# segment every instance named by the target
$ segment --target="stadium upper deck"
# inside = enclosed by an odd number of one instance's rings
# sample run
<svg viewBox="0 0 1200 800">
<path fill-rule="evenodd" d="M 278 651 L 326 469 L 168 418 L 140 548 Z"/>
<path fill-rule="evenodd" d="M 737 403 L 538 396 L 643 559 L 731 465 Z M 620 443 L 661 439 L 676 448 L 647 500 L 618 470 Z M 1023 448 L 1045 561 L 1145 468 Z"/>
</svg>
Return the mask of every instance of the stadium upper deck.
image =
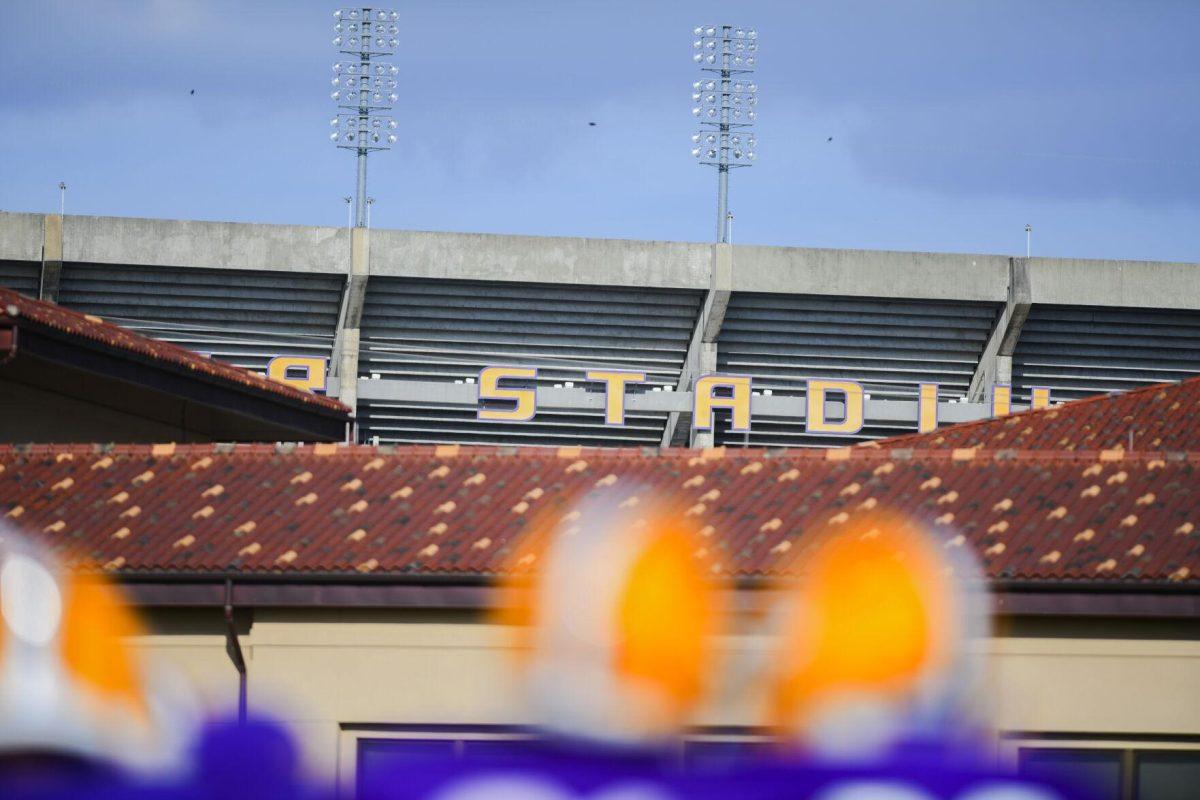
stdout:
<svg viewBox="0 0 1200 800">
<path fill-rule="evenodd" d="M 916 430 L 918 383 L 937 383 L 942 423 L 988 416 L 992 385 L 1011 383 L 1015 407 L 1028 402 L 1032 387 L 1048 387 L 1055 401 L 1200 375 L 1200 265 L 893 252 L 391 231 L 140 219 L 0 213 L 0 283 L 259 371 L 275 356 L 310 355 L 329 361 L 329 391 L 357 409 L 360 441 L 626 446 L 706 441 L 690 428 L 691 383 L 707 371 L 753 375 L 753 430 L 735 433 L 717 416 L 717 444 L 768 446 L 835 445 Z M 867 395 L 864 426 L 858 434 L 830 437 L 806 433 L 802 395 L 810 378 L 850 379 L 861 383 Z M 477 420 L 477 377 L 484 366 L 504 364 L 537 367 L 537 415 L 526 423 Z M 647 382 L 630 388 L 624 427 L 605 426 L 603 385 L 585 379 L 588 369 L 644 371 Z"/>
</svg>

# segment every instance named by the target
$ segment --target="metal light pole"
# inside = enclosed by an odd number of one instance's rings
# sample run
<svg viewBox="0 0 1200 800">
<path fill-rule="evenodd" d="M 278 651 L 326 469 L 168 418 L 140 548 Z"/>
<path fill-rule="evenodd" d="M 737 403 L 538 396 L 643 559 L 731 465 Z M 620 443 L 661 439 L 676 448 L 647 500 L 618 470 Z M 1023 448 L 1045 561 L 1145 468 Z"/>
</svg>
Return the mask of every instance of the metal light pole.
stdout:
<svg viewBox="0 0 1200 800">
<path fill-rule="evenodd" d="M 708 166 L 716 166 L 718 173 L 717 220 L 717 242 L 727 242 L 729 234 L 728 195 L 729 171 L 734 168 L 751 166 L 756 157 L 756 139 L 750 129 L 756 121 L 757 85 L 749 79 L 756 66 L 757 33 L 727 25 L 696 27 L 693 32 L 695 36 L 693 61 L 701 65 L 702 72 L 713 75 L 693 83 L 693 116 L 700 118 L 701 130 L 692 136 L 692 155 Z"/>
<path fill-rule="evenodd" d="M 60 192 L 60 217 L 65 216 L 65 195 L 67 188 L 67 184 L 60 181 L 58 185 Z"/>
<path fill-rule="evenodd" d="M 355 151 L 357 158 L 357 180 L 354 223 L 356 227 L 367 227 L 367 156 L 372 151 L 389 149 L 397 140 L 395 133 L 398 124 L 389 116 L 382 115 L 397 101 L 398 68 L 392 64 L 372 59 L 393 54 L 398 47 L 398 13 L 392 10 L 364 7 L 338 9 L 334 12 L 336 37 L 332 41 L 340 52 L 350 57 L 346 62 L 335 63 L 332 98 L 339 106 L 338 115 L 329 122 L 333 128 L 330 138 L 339 148 Z"/>
<path fill-rule="evenodd" d="M 1032 227 L 1029 223 L 1025 225 L 1026 239 L 1026 255 L 1027 259 L 1031 257 L 1031 241 Z"/>
<path fill-rule="evenodd" d="M 370 226 L 370 215 L 371 207 L 375 203 L 375 198 L 367 198 L 366 226 L 369 230 Z"/>
<path fill-rule="evenodd" d="M 353 221 L 352 217 L 353 213 L 353 197 L 344 195 L 343 200 L 346 204 L 347 210 L 347 267 L 348 273 L 352 271 L 353 259 L 353 237 L 352 233 Z"/>
</svg>

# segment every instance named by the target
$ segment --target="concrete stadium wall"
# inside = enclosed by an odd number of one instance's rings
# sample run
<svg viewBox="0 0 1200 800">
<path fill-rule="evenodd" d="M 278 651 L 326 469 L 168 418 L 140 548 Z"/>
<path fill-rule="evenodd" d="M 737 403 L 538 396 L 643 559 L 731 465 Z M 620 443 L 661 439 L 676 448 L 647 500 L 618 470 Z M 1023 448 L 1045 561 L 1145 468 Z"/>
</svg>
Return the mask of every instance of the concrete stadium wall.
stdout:
<svg viewBox="0 0 1200 800">
<path fill-rule="evenodd" d="M 381 230 L 371 230 L 370 275 L 707 289 L 710 282 L 712 245 L 692 243 Z M 63 224 L 63 262 L 279 271 L 348 273 L 350 246 L 346 228 L 67 215 Z M 845 250 L 734 245 L 733 290 L 831 295 L 1003 301 L 1007 294 L 1009 256 L 995 255 Z M 1036 258 L 1030 260 L 1033 303 L 1160 308 L 1200 308 L 1200 264 Z M 0 260 L 41 260 L 44 214 L 0 212 Z"/>
<path fill-rule="evenodd" d="M 855 297 L 892 297 L 973 301 L 1003 301 L 1006 297 L 1009 272 L 1008 256 L 745 246 L 733 246 L 733 291 L 837 295 Z"/>
<path fill-rule="evenodd" d="M 0 212 L 0 260 L 29 261 L 40 261 L 42 257 L 43 227 L 45 215 L 39 214 Z"/>
<path fill-rule="evenodd" d="M 64 221 L 63 240 L 63 260 L 67 262 L 135 264 L 278 271 L 321 272 L 347 271 L 349 242 L 346 229 L 315 227 L 187 221 L 167 221 L 129 218 L 68 216 Z"/>
<path fill-rule="evenodd" d="M 250 705 L 282 717 L 298 732 L 310 764 L 352 786 L 355 747 L 365 725 L 512 725 L 530 722 L 515 687 L 508 632 L 465 612 L 341 611 L 260 610 L 241 642 L 247 656 Z M 1000 733 L 1074 733 L 1082 740 L 1101 735 L 1200 736 L 1200 642 L 1192 638 L 1122 638 L 1119 632 L 1104 633 L 1102 627 L 1090 637 L 1047 636 L 1044 624 L 1040 635 L 993 638 L 976 644 L 987 656 L 989 667 L 983 697 L 992 704 Z M 236 702 L 236 674 L 219 635 L 166 631 L 139 639 L 140 647 L 195 680 L 210 703 L 229 708 Z M 751 683 L 742 694 L 730 694 L 710 704 L 696 720 L 701 725 L 752 726 L 759 721 L 760 688 Z M 746 636 L 724 639 L 721 657 L 742 661 L 764 649 L 763 638 Z"/>
<path fill-rule="evenodd" d="M 1035 259 L 1029 261 L 1032 300 L 1036 303 L 1048 304 L 1135 308 L 1194 309 L 1200 307 L 1200 264 L 1132 261 L 1103 261 L 1072 259 Z"/>
<path fill-rule="evenodd" d="M 541 237 L 372 230 L 370 275 L 519 282 L 541 282 L 586 285 L 611 285 L 671 288 L 707 288 L 712 246 L 692 243 Z"/>
</svg>

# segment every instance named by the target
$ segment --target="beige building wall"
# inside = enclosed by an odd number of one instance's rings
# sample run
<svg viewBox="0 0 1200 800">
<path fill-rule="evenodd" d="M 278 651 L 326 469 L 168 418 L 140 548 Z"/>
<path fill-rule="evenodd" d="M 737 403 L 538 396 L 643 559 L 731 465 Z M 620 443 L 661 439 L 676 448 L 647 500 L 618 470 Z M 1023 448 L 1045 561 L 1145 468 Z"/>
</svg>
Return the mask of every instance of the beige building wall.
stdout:
<svg viewBox="0 0 1200 800">
<path fill-rule="evenodd" d="M 258 610 L 241 643 L 248 662 L 250 707 L 270 712 L 295 727 L 311 764 L 321 772 L 352 783 L 358 726 L 377 724 L 435 725 L 521 724 L 529 722 L 515 688 L 508 632 L 466 612 Z M 1044 622 L 1037 636 L 1003 636 L 975 644 L 987 655 L 986 695 L 992 702 L 999 731 L 1008 738 L 1041 733 L 1075 733 L 1086 743 L 1088 735 L 1157 736 L 1181 734 L 1200 737 L 1200 640 L 1185 631 L 1184 638 L 1167 638 L 1161 629 L 1149 638 L 1058 637 L 1046 635 Z M 222 634 L 171 631 L 170 616 L 158 619 L 163 631 L 139 639 L 141 648 L 191 677 L 210 706 L 233 709 L 237 696 L 237 675 L 226 654 Z M 753 666 L 764 653 L 766 641 L 759 636 L 727 637 L 721 648 L 732 687 L 700 714 L 697 724 L 750 726 L 758 722 Z"/>
</svg>

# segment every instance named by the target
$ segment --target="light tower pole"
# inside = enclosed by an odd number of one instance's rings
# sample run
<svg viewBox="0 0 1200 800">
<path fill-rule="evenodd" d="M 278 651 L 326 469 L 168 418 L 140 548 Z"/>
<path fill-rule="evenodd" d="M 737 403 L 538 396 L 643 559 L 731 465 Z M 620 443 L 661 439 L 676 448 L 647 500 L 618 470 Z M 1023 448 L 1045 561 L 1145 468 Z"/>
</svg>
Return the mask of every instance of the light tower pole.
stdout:
<svg viewBox="0 0 1200 800">
<path fill-rule="evenodd" d="M 704 75 L 701 80 L 693 83 L 693 115 L 700 120 L 701 129 L 692 136 L 692 155 L 705 165 L 717 167 L 718 174 L 717 217 L 717 242 L 728 242 L 729 234 L 728 189 L 729 171 L 734 168 L 751 166 L 756 157 L 756 139 L 751 129 L 756 120 L 757 86 L 752 80 L 757 58 L 757 33 L 728 25 L 696 27 L 693 32 L 695 36 L 693 61 L 699 64 Z"/>
<path fill-rule="evenodd" d="M 338 104 L 338 115 L 329 122 L 333 129 L 330 138 L 337 147 L 354 151 L 357 156 L 357 183 L 354 213 L 355 227 L 365 228 L 367 213 L 367 156 L 372 151 L 387 150 L 397 141 L 395 120 L 385 114 L 397 100 L 398 68 L 392 64 L 372 59 L 393 54 L 398 46 L 398 13 L 392 10 L 365 7 L 341 8 L 334 12 L 336 35 L 332 42 L 348 60 L 333 64 L 334 77 L 331 98 Z"/>
</svg>

